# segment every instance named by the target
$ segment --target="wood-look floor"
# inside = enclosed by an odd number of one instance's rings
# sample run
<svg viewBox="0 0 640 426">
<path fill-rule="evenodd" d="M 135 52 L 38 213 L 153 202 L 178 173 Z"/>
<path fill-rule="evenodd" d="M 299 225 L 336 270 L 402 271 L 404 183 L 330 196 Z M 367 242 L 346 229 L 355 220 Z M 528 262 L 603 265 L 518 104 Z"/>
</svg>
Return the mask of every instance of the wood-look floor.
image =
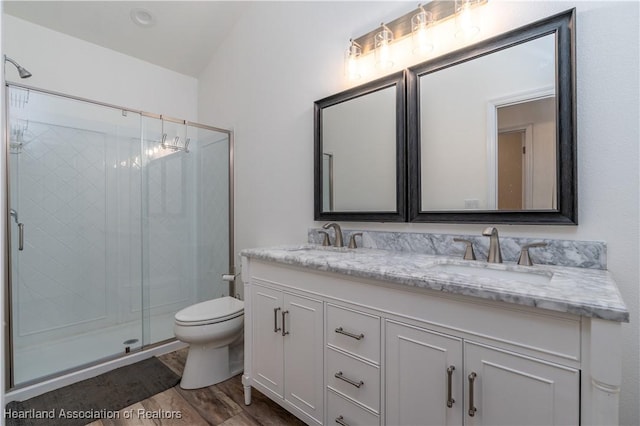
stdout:
<svg viewBox="0 0 640 426">
<path fill-rule="evenodd" d="M 144 426 L 148 425 L 163 426 L 198 426 L 202 425 L 249 426 L 263 425 L 267 426 L 304 425 L 301 421 L 256 390 L 252 388 L 252 403 L 248 407 L 244 403 L 244 396 L 240 375 L 219 384 L 196 390 L 183 390 L 179 385 L 125 408 L 119 412 L 119 419 L 104 419 L 90 423 L 89 426 Z M 178 374 L 182 374 L 187 351 L 184 349 L 158 357 L 161 361 Z"/>
</svg>

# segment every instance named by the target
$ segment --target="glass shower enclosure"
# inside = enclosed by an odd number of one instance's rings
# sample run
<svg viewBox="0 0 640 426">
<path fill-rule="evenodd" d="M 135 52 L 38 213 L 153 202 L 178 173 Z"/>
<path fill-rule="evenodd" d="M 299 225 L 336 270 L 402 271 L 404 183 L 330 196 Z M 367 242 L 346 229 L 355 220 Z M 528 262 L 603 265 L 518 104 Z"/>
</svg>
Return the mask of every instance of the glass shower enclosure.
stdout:
<svg viewBox="0 0 640 426">
<path fill-rule="evenodd" d="M 232 244 L 232 140 L 230 131 L 14 85 L 7 85 L 7 126 L 8 222 L 10 274 L 7 287 L 9 322 L 9 354 L 11 387 L 18 387 L 138 351 L 173 338 L 173 314 L 192 303 L 228 295 L 229 287 L 221 275 L 233 273 Z"/>
</svg>

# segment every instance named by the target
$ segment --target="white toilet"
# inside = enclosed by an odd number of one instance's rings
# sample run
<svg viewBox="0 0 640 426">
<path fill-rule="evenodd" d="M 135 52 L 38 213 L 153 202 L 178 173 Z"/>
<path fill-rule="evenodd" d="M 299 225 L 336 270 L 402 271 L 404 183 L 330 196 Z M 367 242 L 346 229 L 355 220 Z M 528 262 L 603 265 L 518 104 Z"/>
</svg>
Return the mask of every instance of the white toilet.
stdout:
<svg viewBox="0 0 640 426">
<path fill-rule="evenodd" d="M 235 352 L 242 351 L 243 345 L 244 302 L 235 298 L 228 296 L 195 304 L 176 313 L 175 318 L 174 333 L 177 339 L 189 344 L 188 354 L 180 386 L 185 389 L 194 389 L 210 386 L 225 380 L 242 371 L 241 361 L 239 367 L 232 360 L 238 358 Z"/>
</svg>

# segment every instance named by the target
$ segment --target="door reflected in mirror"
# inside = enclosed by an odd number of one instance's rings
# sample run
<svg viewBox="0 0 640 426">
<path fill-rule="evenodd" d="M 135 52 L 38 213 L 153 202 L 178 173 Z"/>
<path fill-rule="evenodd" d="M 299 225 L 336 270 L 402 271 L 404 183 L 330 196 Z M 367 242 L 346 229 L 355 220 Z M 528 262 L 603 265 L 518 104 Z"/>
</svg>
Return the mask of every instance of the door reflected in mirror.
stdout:
<svg viewBox="0 0 640 426">
<path fill-rule="evenodd" d="M 555 96 L 554 96 L 497 107 L 497 170 L 489 170 L 489 174 L 496 173 L 497 179 L 497 191 L 495 200 L 490 198 L 489 209 L 497 207 L 498 210 L 557 210 L 556 169 L 556 139 Z M 494 186 L 490 179 L 489 186 Z"/>
</svg>

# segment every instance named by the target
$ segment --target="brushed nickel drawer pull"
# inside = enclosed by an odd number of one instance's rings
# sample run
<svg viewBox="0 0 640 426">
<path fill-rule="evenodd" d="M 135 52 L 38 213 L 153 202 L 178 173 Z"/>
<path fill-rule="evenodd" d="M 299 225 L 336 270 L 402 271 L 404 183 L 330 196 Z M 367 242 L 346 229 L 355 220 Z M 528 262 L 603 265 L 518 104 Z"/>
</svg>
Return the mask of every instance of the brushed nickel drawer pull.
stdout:
<svg viewBox="0 0 640 426">
<path fill-rule="evenodd" d="M 277 321 L 278 311 L 282 308 L 278 307 L 276 308 L 274 308 L 274 332 L 276 333 L 280 331 L 281 330 L 278 326 Z"/>
<path fill-rule="evenodd" d="M 289 332 L 287 331 L 285 331 L 285 317 L 289 312 L 288 310 L 282 312 L 282 336 L 285 336 L 289 334 Z"/>
<path fill-rule="evenodd" d="M 448 380 L 447 381 L 447 407 L 451 408 L 455 402 L 455 400 L 452 396 L 452 375 L 455 368 L 454 366 L 449 366 L 447 369 Z"/>
<path fill-rule="evenodd" d="M 476 372 L 472 372 L 468 377 L 469 385 L 469 407 L 468 413 L 470 417 L 474 417 L 477 410 L 475 406 L 474 405 L 474 383 L 477 376 Z"/>
<path fill-rule="evenodd" d="M 349 426 L 349 424 L 344 421 L 344 417 L 341 415 L 335 419 L 335 423 L 336 423 L 342 426 Z"/>
<path fill-rule="evenodd" d="M 335 372 L 334 377 L 344 381 L 356 387 L 356 388 L 360 388 L 365 383 L 362 381 L 355 381 L 344 376 L 342 372 L 343 371 L 340 371 L 336 373 Z"/>
<path fill-rule="evenodd" d="M 364 338 L 364 334 L 359 334 L 359 335 L 345 331 L 344 330 L 342 327 L 339 327 L 335 329 L 335 332 L 352 338 L 358 340 L 360 340 Z"/>
</svg>

